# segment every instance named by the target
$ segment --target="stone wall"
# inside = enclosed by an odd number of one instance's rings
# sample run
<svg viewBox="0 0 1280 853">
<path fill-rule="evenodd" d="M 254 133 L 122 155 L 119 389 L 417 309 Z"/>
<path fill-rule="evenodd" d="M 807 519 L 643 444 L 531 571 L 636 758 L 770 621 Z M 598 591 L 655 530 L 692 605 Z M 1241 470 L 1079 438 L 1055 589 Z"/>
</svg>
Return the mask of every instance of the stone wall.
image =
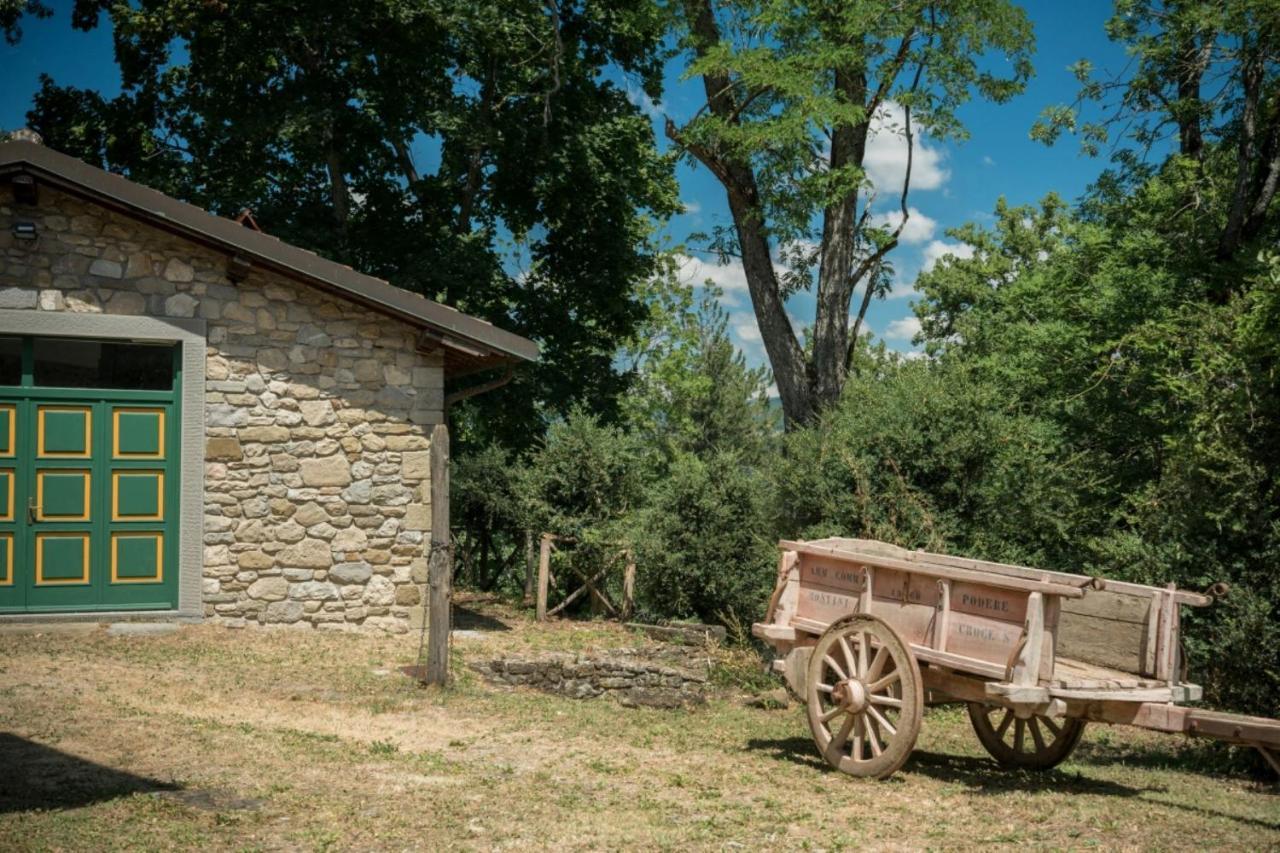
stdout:
<svg viewBox="0 0 1280 853">
<path fill-rule="evenodd" d="M 705 665 L 682 652 L 666 653 L 635 649 L 619 649 L 595 655 L 552 653 L 530 657 L 511 657 L 473 663 L 471 668 L 492 683 L 510 686 L 525 686 L 578 699 L 585 699 L 605 696 L 616 699 L 625 705 L 670 708 L 703 703 L 707 678 Z"/>
<path fill-rule="evenodd" d="M 407 630 L 420 613 L 420 585 L 425 579 L 424 543 L 429 532 L 429 426 L 441 420 L 443 372 L 439 355 L 418 353 L 412 326 L 256 267 L 245 280 L 234 284 L 227 276 L 227 256 L 70 195 L 40 187 L 38 207 L 15 207 L 6 190 L 0 190 L 0 308 L 204 319 L 207 324 L 205 507 L 203 593 L 206 617 L 234 626 L 256 623 L 287 624 L 328 629 Z M 35 222 L 40 236 L 36 242 L 17 241 L 9 230 L 15 219 Z"/>
</svg>

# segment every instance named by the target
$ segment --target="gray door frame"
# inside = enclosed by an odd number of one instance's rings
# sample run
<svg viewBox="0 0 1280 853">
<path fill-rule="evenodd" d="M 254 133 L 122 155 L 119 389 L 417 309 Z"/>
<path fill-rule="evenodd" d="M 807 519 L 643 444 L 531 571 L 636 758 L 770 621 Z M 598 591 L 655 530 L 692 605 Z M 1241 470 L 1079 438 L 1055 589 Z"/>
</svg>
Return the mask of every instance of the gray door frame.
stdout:
<svg viewBox="0 0 1280 853">
<path fill-rule="evenodd" d="M 102 621 L 134 616 L 143 619 L 177 618 L 196 620 L 202 618 L 204 478 L 206 323 L 200 319 L 110 315 L 72 312 L 0 309 L 0 335 L 15 335 L 140 340 L 180 344 L 183 375 L 180 404 L 181 431 L 178 606 L 176 610 L 114 611 L 83 613 L 33 613 L 0 615 L 0 622 Z"/>
</svg>

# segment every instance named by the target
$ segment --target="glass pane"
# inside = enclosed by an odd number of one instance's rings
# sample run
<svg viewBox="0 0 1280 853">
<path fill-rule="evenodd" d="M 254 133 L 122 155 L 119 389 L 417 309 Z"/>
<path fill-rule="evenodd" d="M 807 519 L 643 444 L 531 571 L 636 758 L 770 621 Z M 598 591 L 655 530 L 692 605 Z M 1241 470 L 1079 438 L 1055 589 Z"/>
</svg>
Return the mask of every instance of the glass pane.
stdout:
<svg viewBox="0 0 1280 853">
<path fill-rule="evenodd" d="M 21 368 L 22 342 L 21 338 L 12 337 L 0 337 L 0 385 L 21 385 Z"/>
<path fill-rule="evenodd" d="M 105 388 L 140 390 L 171 390 L 173 382 L 173 344 L 149 344 L 71 339 L 37 338 L 34 342 L 34 383 L 38 386 L 52 387 Z"/>
</svg>

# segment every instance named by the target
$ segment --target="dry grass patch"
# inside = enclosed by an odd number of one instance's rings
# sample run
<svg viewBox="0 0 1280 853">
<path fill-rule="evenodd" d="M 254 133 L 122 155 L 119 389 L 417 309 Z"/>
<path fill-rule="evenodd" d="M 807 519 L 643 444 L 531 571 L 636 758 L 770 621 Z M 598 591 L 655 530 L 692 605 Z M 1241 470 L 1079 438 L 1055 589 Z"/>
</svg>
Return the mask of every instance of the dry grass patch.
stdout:
<svg viewBox="0 0 1280 853">
<path fill-rule="evenodd" d="M 1072 761 L 1048 775 L 1001 771 L 984 756 L 960 712 L 930 711 L 915 758 L 888 782 L 866 782 L 828 771 L 818 758 L 798 709 L 761 710 L 727 687 L 700 710 L 624 709 L 606 700 L 581 702 L 530 692 L 492 689 L 468 674 L 461 664 L 490 655 L 639 646 L 642 638 L 612 625 L 563 623 L 536 627 L 510 608 L 472 602 L 460 622 L 467 631 L 453 646 L 459 684 L 446 692 L 421 690 L 396 672 L 416 654 L 417 639 L 193 627 L 165 637 L 123 638 L 94 635 L 0 635 L 0 849 L 211 848 L 215 849 L 556 848 L 561 849 L 794 847 L 828 849 L 861 845 L 908 848 L 993 844 L 1057 847 L 1228 847 L 1256 849 L 1280 846 L 1280 799 L 1273 788 L 1242 777 L 1206 773 L 1204 748 L 1178 739 L 1118 729 L 1092 728 Z"/>
</svg>

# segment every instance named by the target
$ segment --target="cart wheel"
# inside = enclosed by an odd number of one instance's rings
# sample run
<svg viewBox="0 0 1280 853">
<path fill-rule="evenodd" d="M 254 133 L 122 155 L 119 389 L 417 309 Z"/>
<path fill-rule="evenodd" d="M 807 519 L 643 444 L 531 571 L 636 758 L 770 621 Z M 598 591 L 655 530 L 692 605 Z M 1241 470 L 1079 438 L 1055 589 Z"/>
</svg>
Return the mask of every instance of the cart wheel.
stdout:
<svg viewBox="0 0 1280 853">
<path fill-rule="evenodd" d="M 1025 720 L 1017 718 L 1011 709 L 971 702 L 967 708 L 974 730 L 985 749 L 1001 766 L 1041 770 L 1053 768 L 1066 759 L 1073 751 L 1080 739 L 1086 726 L 1084 721 L 1072 718 L 1060 718 L 1056 720 L 1047 716 L 1035 715 Z"/>
<path fill-rule="evenodd" d="M 817 748 L 831 765 L 854 776 L 886 778 L 900 768 L 909 756 L 918 735 L 923 711 L 923 687 L 919 668 L 908 647 L 889 625 L 872 615 L 858 614 L 833 623 L 818 641 L 811 656 L 806 681 L 807 715 Z"/>
</svg>

